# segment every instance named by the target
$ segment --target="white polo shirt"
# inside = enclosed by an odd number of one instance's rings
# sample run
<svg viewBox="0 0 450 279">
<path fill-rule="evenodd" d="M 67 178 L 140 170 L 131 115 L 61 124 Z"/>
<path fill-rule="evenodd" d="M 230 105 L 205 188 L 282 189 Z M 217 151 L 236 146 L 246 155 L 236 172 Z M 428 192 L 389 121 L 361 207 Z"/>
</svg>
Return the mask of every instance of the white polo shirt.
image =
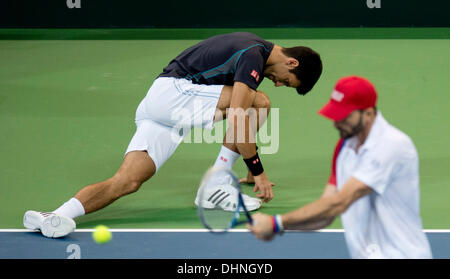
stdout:
<svg viewBox="0 0 450 279">
<path fill-rule="evenodd" d="M 363 182 L 373 190 L 371 194 L 364 196 L 353 203 L 341 217 L 344 228 L 347 245 L 352 258 L 432 258 L 432 253 L 427 239 L 422 229 L 419 206 L 419 184 L 418 155 L 414 144 L 407 135 L 391 125 L 384 119 L 380 112 L 378 112 L 374 123 L 366 140 L 356 154 L 355 149 L 358 143 L 357 137 L 353 137 L 344 141 L 336 157 L 335 169 L 337 189 L 341 189 L 349 178 L 353 177 Z"/>
</svg>

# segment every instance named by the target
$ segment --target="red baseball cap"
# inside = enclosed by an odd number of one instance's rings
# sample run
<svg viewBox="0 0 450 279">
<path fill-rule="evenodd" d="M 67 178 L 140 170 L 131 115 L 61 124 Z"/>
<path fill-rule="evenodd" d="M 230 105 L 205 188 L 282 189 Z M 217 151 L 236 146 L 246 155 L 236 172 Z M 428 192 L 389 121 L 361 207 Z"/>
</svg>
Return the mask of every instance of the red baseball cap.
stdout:
<svg viewBox="0 0 450 279">
<path fill-rule="evenodd" d="M 375 88 L 371 82 L 364 78 L 356 76 L 349 76 L 339 79 L 331 95 L 330 101 L 320 109 L 318 113 L 332 120 L 337 121 L 345 119 L 349 114 L 355 110 L 360 110 L 376 106 L 377 96 Z"/>
</svg>

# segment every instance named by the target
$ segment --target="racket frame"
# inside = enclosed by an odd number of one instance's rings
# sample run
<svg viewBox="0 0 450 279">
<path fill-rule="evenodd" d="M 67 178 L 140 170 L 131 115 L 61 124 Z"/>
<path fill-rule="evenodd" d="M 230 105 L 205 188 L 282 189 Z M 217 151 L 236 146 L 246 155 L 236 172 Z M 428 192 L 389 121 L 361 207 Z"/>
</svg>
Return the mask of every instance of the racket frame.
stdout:
<svg viewBox="0 0 450 279">
<path fill-rule="evenodd" d="M 232 170 L 227 170 L 229 169 L 211 167 L 206 173 L 202 179 L 200 187 L 206 187 L 207 183 L 210 177 L 219 172 L 224 172 L 230 175 L 233 180 L 235 185 L 232 185 L 238 190 L 238 203 L 235 210 L 233 219 L 232 219 L 227 227 L 223 229 L 214 229 L 209 226 L 205 219 L 203 212 L 204 210 L 208 210 L 201 207 L 201 201 L 203 197 L 203 194 L 200 195 L 200 203 L 198 207 L 198 216 L 205 228 L 207 228 L 210 232 L 215 233 L 226 233 L 230 229 L 238 225 L 248 223 L 253 224 L 253 220 L 244 203 L 241 188 L 241 186 L 237 177 Z M 241 214 L 240 209 L 242 208 L 247 220 L 239 220 Z M 201 193 L 203 193 L 203 189 L 200 189 Z"/>
</svg>

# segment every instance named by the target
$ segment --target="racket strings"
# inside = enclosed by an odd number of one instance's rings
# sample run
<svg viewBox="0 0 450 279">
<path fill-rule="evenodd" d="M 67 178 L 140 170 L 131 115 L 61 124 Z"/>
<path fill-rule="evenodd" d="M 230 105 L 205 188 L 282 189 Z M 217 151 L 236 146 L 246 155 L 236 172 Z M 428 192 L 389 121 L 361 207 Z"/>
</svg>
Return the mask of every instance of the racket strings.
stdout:
<svg viewBox="0 0 450 279">
<path fill-rule="evenodd" d="M 240 193 L 239 183 L 237 177 L 230 170 L 224 170 L 210 169 L 205 175 L 200 185 L 199 192 L 199 201 L 198 206 L 199 216 L 203 224 L 209 229 L 213 231 L 225 231 L 233 227 L 240 222 L 240 212 L 242 208 L 239 204 L 243 203 L 243 199 Z M 223 177 L 228 177 L 229 183 L 223 184 Z"/>
</svg>

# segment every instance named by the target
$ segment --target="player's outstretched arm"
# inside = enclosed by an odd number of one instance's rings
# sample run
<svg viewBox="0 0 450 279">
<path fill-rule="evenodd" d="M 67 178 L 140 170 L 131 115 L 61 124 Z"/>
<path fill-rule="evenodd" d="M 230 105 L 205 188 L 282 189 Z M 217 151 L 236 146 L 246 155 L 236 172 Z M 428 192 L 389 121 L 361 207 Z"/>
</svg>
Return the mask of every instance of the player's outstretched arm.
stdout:
<svg viewBox="0 0 450 279">
<path fill-rule="evenodd" d="M 247 111 L 252 105 L 256 96 L 256 91 L 250 88 L 246 84 L 236 81 L 233 87 L 231 100 L 227 118 L 229 123 L 229 128 L 231 133 L 227 133 L 226 141 L 229 143 L 234 143 L 238 149 L 239 153 L 245 158 L 253 157 L 256 153 L 255 137 L 256 131 L 252 131 L 253 125 L 251 125 Z"/>
<path fill-rule="evenodd" d="M 332 195 L 322 197 L 318 200 L 311 203 L 303 207 L 283 215 L 282 217 L 283 227 L 286 229 L 295 229 L 298 224 L 317 221 L 326 220 L 337 216 L 345 212 L 348 207 L 355 201 L 361 197 L 371 193 L 372 190 L 362 182 L 352 176 L 344 185 L 341 190 Z"/>
<path fill-rule="evenodd" d="M 335 218 L 335 215 L 334 217 L 322 219 L 320 220 L 312 221 L 300 223 L 297 224 L 291 228 L 289 229 L 302 230 L 308 231 L 313 230 L 318 230 L 323 229 L 330 225 L 331 225 Z M 328 183 L 325 187 L 321 196 L 320 199 L 325 198 L 327 198 L 336 195 L 338 192 L 336 186 L 337 185 L 330 184 Z"/>
<path fill-rule="evenodd" d="M 240 82 L 235 82 L 234 85 L 227 119 L 228 119 L 230 125 L 226 140 L 233 140 L 239 152 L 243 157 L 248 166 L 250 162 L 255 162 L 255 166 L 259 166 L 259 168 L 254 168 L 259 172 L 253 173 L 253 169 L 249 168 L 254 175 L 255 183 L 255 192 L 261 191 L 257 196 L 266 202 L 270 201 L 273 197 L 272 183 L 270 182 L 263 169 L 259 158 L 257 155 L 255 141 L 257 125 L 253 125 L 250 121 L 247 111 L 252 105 L 256 96 L 256 91 L 252 89 L 245 84 Z"/>
<path fill-rule="evenodd" d="M 333 191 L 330 187 L 334 185 L 328 184 L 323 196 L 319 199 L 300 208 L 280 216 L 280 220 L 281 224 L 274 226 L 274 220 L 273 216 L 258 213 L 252 216 L 254 220 L 254 226 L 247 225 L 247 228 L 258 238 L 264 240 L 271 240 L 276 232 L 273 228 L 281 226 L 284 230 L 289 229 L 305 229 L 306 226 L 317 225 L 321 222 L 328 222 L 345 211 L 356 200 L 372 192 L 372 189 L 357 179 L 352 177 L 345 184 L 340 191 Z"/>
<path fill-rule="evenodd" d="M 274 216 L 258 213 L 252 216 L 254 222 L 254 226 L 247 225 L 247 228 L 250 229 L 257 238 L 268 241 L 272 239 L 275 235 L 274 226 Z M 314 221 L 299 223 L 289 229 L 302 230 L 309 231 L 322 229 L 333 223 L 334 217 L 331 218 Z M 325 187 L 322 194 L 320 198 L 324 198 L 332 196 L 336 194 L 337 192 L 336 186 L 328 183 Z"/>
</svg>

